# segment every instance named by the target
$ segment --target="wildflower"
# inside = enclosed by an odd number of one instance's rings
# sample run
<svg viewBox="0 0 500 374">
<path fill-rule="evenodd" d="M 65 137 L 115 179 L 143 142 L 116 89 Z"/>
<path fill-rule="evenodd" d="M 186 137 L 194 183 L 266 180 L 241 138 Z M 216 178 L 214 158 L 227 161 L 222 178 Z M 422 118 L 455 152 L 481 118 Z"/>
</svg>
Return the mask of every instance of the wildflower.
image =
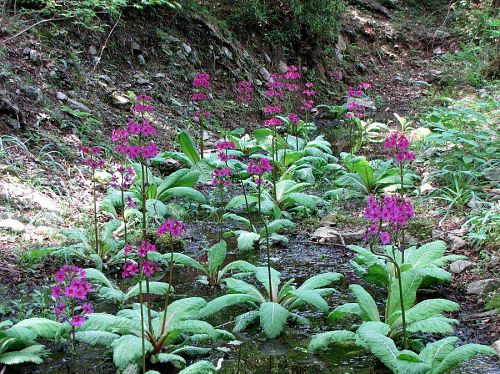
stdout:
<svg viewBox="0 0 500 374">
<path fill-rule="evenodd" d="M 387 232 L 383 231 L 381 232 L 380 233 L 380 239 L 382 244 L 385 245 L 389 244 L 391 241 L 391 235 Z"/>
<path fill-rule="evenodd" d="M 143 269 L 143 272 L 146 277 L 150 277 L 153 276 L 156 271 L 160 269 L 159 268 L 157 264 L 151 261 L 143 261 L 142 265 Z"/>
<path fill-rule="evenodd" d="M 136 263 L 129 260 L 127 260 L 124 265 L 122 272 L 122 278 L 128 278 L 134 276 L 139 273 L 139 269 L 137 264 Z"/>
<path fill-rule="evenodd" d="M 314 107 L 315 101 L 313 100 L 307 100 L 307 99 L 303 101 L 301 108 L 301 110 L 306 111 L 310 110 Z"/>
<path fill-rule="evenodd" d="M 298 115 L 294 113 L 290 113 L 292 114 L 289 114 L 288 119 L 292 124 L 297 125 L 299 123 L 300 119 Z"/>
<path fill-rule="evenodd" d="M 82 313 L 87 314 L 92 314 L 93 312 L 93 308 L 92 304 L 88 303 L 84 303 L 82 306 Z"/>
<path fill-rule="evenodd" d="M 129 244 L 126 244 L 124 247 L 124 255 L 127 255 L 133 251 L 133 247 Z"/>
<path fill-rule="evenodd" d="M 314 83 L 310 82 L 307 82 L 305 85 L 306 89 L 303 92 L 304 95 L 308 97 L 314 96 L 316 93 L 317 92 L 312 89 L 314 87 Z"/>
<path fill-rule="evenodd" d="M 161 225 L 157 230 L 157 235 L 160 237 L 168 233 L 173 237 L 178 237 L 185 233 L 186 229 L 186 225 L 181 221 L 179 221 L 174 219 L 170 219 L 172 220 L 168 220 Z"/>
<path fill-rule="evenodd" d="M 104 165 L 104 161 L 101 157 L 101 148 L 97 146 L 91 147 L 84 146 L 80 148 L 84 157 L 83 162 L 83 163 L 90 167 L 90 168 L 94 170 L 102 168 Z"/>
<path fill-rule="evenodd" d="M 159 152 L 157 145 L 153 143 L 152 143 L 142 147 L 141 152 L 143 158 L 149 159 L 155 157 Z"/>
<path fill-rule="evenodd" d="M 66 305 L 65 303 L 61 301 L 62 302 L 57 303 L 54 309 L 54 314 L 55 312 L 56 317 L 59 317 L 58 318 L 66 312 Z"/>
<path fill-rule="evenodd" d="M 348 97 L 362 97 L 363 95 L 363 90 L 359 89 L 355 89 L 351 87 L 349 87 L 348 90 Z"/>
<path fill-rule="evenodd" d="M 126 200 L 126 204 L 127 208 L 132 209 L 136 207 L 137 205 L 136 203 L 130 195 L 127 195 Z"/>
<path fill-rule="evenodd" d="M 248 102 L 253 100 L 253 90 L 254 92 L 253 84 L 252 82 L 244 80 L 243 80 L 239 82 L 239 84 L 237 90 L 238 93 L 237 100 L 241 102 Z"/>
<path fill-rule="evenodd" d="M 366 82 L 361 82 L 358 87 L 361 90 L 367 90 L 371 88 L 373 86 L 370 83 Z"/>
<path fill-rule="evenodd" d="M 228 167 L 224 167 L 222 168 L 218 168 L 214 170 L 211 174 L 212 179 L 211 184 L 215 186 L 218 185 L 222 185 L 229 186 L 231 185 L 231 181 L 230 177 L 231 173 L 231 169 Z"/>
<path fill-rule="evenodd" d="M 146 257 L 148 252 L 156 252 L 156 247 L 151 243 L 147 241 L 143 240 L 141 244 L 138 249 L 137 254 L 138 252 L 139 257 Z"/>
<path fill-rule="evenodd" d="M 76 315 L 72 317 L 70 323 L 72 326 L 77 328 L 82 326 L 85 322 L 86 320 L 84 316 L 80 315 Z"/>
<path fill-rule="evenodd" d="M 230 141 L 220 141 L 215 144 L 215 145 L 217 149 L 218 150 L 220 151 L 230 149 L 235 149 L 236 147 L 234 142 Z"/>
<path fill-rule="evenodd" d="M 342 72 L 338 71 L 335 71 L 330 74 L 333 79 L 337 81 L 341 81 L 343 79 L 343 75 Z"/>
<path fill-rule="evenodd" d="M 133 185 L 135 177 L 135 173 L 132 167 L 125 168 L 121 166 L 117 168 L 117 172 L 119 175 L 114 174 L 112 178 L 111 187 L 116 189 L 120 189 L 127 190 Z"/>
<path fill-rule="evenodd" d="M 267 158 L 260 158 L 260 159 L 256 161 L 254 160 L 250 161 L 250 162 L 247 169 L 248 174 L 257 175 L 261 175 L 267 172 L 269 172 L 273 170 L 273 168 L 270 162 Z"/>
<path fill-rule="evenodd" d="M 272 118 L 264 120 L 264 125 L 268 127 L 278 126 L 282 124 L 282 121 L 278 118 Z"/>
<path fill-rule="evenodd" d="M 194 79 L 192 83 L 194 87 L 201 88 L 209 89 L 211 84 L 210 80 L 211 80 L 210 74 L 206 73 L 200 73 L 196 74 Z"/>
<path fill-rule="evenodd" d="M 287 67 L 287 70 L 284 77 L 287 80 L 297 80 L 301 78 L 298 67 L 294 65 L 292 65 Z"/>
<path fill-rule="evenodd" d="M 264 113 L 270 115 L 277 114 L 281 113 L 281 107 L 279 106 L 275 106 L 269 105 L 271 106 L 266 106 L 264 110 Z"/>
<path fill-rule="evenodd" d="M 408 149 L 410 144 L 408 140 L 404 134 L 398 134 L 397 132 L 393 132 L 384 142 L 384 147 L 388 152 L 388 157 L 391 157 L 395 159 L 397 163 L 402 163 L 406 161 L 410 162 L 414 160 L 415 156 L 414 152 L 410 152 Z"/>
</svg>

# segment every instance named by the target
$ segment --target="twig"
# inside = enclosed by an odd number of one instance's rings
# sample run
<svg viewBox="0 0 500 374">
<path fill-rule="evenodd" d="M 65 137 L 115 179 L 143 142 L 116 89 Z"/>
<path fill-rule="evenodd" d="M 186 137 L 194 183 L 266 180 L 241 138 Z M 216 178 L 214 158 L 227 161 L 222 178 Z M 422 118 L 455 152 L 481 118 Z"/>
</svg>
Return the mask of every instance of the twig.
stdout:
<svg viewBox="0 0 500 374">
<path fill-rule="evenodd" d="M 94 70 L 95 70 L 101 61 L 103 53 L 111 36 L 119 22 L 121 18 L 122 14 L 122 12 L 120 12 L 119 16 L 116 22 L 113 26 L 108 34 L 102 47 L 98 58 L 94 66 Z"/>
<path fill-rule="evenodd" d="M 75 16 L 68 16 L 70 17 L 60 18 L 52 18 L 41 20 L 37 22 L 23 30 L 12 36 L 4 40 L 3 43 L 6 43 L 14 39 L 38 25 L 43 23 L 55 21 L 61 21 L 66 20 L 71 18 L 75 18 Z"/>
</svg>

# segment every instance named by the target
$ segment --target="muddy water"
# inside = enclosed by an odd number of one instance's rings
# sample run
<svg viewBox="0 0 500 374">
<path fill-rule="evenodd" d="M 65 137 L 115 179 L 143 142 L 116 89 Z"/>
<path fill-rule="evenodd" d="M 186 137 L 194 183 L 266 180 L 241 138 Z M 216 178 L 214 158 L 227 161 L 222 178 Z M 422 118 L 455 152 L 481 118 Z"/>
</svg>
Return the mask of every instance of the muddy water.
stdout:
<svg viewBox="0 0 500 374">
<path fill-rule="evenodd" d="M 213 347 L 211 356 L 204 358 L 216 362 L 223 358 L 221 373 L 233 374 L 262 373 L 298 374 L 303 373 L 360 373 L 389 373 L 389 371 L 374 358 L 362 350 L 350 347 L 346 348 L 339 347 L 316 355 L 310 355 L 305 350 L 312 334 L 333 329 L 349 328 L 352 321 L 329 325 L 325 316 L 313 309 L 305 309 L 300 312 L 311 321 L 311 325 L 287 327 L 280 338 L 272 340 L 265 340 L 256 327 L 236 336 L 242 343 L 238 348 L 225 344 Z M 320 245 L 310 242 L 306 233 L 289 234 L 289 244 L 284 247 L 274 247 L 271 252 L 273 267 L 281 272 L 283 280 L 294 278 L 299 285 L 310 276 L 328 271 L 335 271 L 345 275 L 345 279 L 333 285 L 339 291 L 330 296 L 327 301 L 333 307 L 353 300 L 346 288 L 351 283 L 361 283 L 378 300 L 383 301 L 383 291 L 371 285 L 366 284 L 353 273 L 349 262 L 353 257 L 352 253 L 332 245 Z M 187 267 L 174 272 L 174 281 L 177 297 L 200 296 L 209 300 L 225 293 L 223 289 L 211 288 L 195 281 L 199 273 Z M 78 352 L 77 373 L 115 373 L 110 353 L 103 349 L 80 346 Z M 188 240 L 184 253 L 196 258 L 202 254 L 201 250 L 218 241 L 217 229 L 212 225 L 200 223 L 189 224 Z M 61 374 L 69 372 L 70 361 L 65 361 L 66 354 L 61 350 L 48 357 L 41 366 L 24 366 L 14 370 L 9 369 L 6 373 L 56 373 Z M 487 374 L 500 373 L 500 367 L 496 358 L 482 357 L 469 362 L 453 372 L 457 374 Z M 258 265 L 265 265 L 266 261 L 265 252 L 236 253 L 234 240 L 228 240 L 229 253 L 226 261 L 243 259 Z M 226 324 L 230 317 L 246 311 L 243 307 L 238 306 L 225 309 L 209 320 L 215 326 Z M 153 368 L 162 373 L 175 373 L 171 367 L 162 366 Z M 103 305 L 95 309 L 100 311 L 110 307 Z M 233 325 L 229 324 L 222 327 L 230 331 Z M 50 346 L 51 349 L 57 350 L 56 346 Z"/>
</svg>

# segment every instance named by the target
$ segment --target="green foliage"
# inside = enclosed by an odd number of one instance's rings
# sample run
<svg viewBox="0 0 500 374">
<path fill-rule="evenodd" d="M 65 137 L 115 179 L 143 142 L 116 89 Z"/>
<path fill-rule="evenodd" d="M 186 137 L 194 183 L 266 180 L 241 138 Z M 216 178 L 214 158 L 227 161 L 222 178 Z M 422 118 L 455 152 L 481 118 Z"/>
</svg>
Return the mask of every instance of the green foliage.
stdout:
<svg viewBox="0 0 500 374">
<path fill-rule="evenodd" d="M 340 20 L 343 13 L 342 1 L 336 0 L 329 0 L 325 1 L 317 0 L 308 1 L 292 0 L 278 5 L 269 0 L 239 0 L 232 2 L 225 1 L 220 2 L 219 8 L 222 13 L 222 19 L 226 19 L 230 27 L 242 33 L 246 33 L 250 30 L 256 30 L 268 36 L 271 43 L 277 43 L 285 47 L 292 47 L 297 46 L 304 40 L 310 40 L 318 44 L 330 40 L 335 39 L 340 28 Z M 227 9 L 232 9 L 228 13 Z M 318 9 L 322 10 L 318 14 Z"/>
</svg>

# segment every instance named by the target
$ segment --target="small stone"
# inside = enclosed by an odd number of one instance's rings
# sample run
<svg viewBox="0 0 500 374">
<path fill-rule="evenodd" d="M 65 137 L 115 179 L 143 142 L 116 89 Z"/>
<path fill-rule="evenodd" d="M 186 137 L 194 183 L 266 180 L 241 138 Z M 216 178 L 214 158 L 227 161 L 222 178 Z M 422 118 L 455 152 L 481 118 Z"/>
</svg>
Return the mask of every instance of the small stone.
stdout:
<svg viewBox="0 0 500 374">
<path fill-rule="evenodd" d="M 400 75 L 396 75 L 393 77 L 393 81 L 400 83 L 405 83 L 405 79 Z"/>
<path fill-rule="evenodd" d="M 25 230 L 25 225 L 21 222 L 14 219 L 8 219 L 0 220 L 0 229 L 16 232 L 24 232 Z"/>
<path fill-rule="evenodd" d="M 90 113 L 91 111 L 89 107 L 78 101 L 70 98 L 68 98 L 67 101 L 72 108 L 76 110 L 80 110 L 81 111 Z"/>
<path fill-rule="evenodd" d="M 432 238 L 442 238 L 444 234 L 445 233 L 441 230 L 433 229 L 432 232 Z"/>
<path fill-rule="evenodd" d="M 422 154 L 424 158 L 431 158 L 436 155 L 443 151 L 442 150 L 442 149 L 438 147 L 431 147 L 427 149 L 426 149 Z"/>
<path fill-rule="evenodd" d="M 484 99 L 488 97 L 488 93 L 486 89 L 482 88 L 478 90 L 478 94 L 479 98 Z"/>
<path fill-rule="evenodd" d="M 187 56 L 191 54 L 192 50 L 192 49 L 189 45 L 184 42 L 182 42 L 181 47 L 182 50 L 185 56 Z"/>
<path fill-rule="evenodd" d="M 492 344 L 492 348 L 496 351 L 498 356 L 500 357 L 500 339 L 496 341 Z"/>
<path fill-rule="evenodd" d="M 261 67 L 259 70 L 259 73 L 265 81 L 270 81 L 271 77 L 270 73 L 268 71 L 265 67 Z"/>
<path fill-rule="evenodd" d="M 451 35 L 450 33 L 442 30 L 436 30 L 434 34 L 434 38 L 441 39 L 446 39 L 450 37 Z"/>
<path fill-rule="evenodd" d="M 137 57 L 138 63 L 141 65 L 146 65 L 146 61 L 143 55 L 141 54 L 140 53 Z"/>
<path fill-rule="evenodd" d="M 29 99 L 36 102 L 40 100 L 41 95 L 41 91 L 39 88 L 28 86 L 27 86 L 23 88 L 23 90 L 24 92 Z"/>
<path fill-rule="evenodd" d="M 180 101 L 173 97 L 170 97 L 170 100 L 172 104 L 177 106 L 182 107 L 183 105 Z"/>
<path fill-rule="evenodd" d="M 224 46 L 223 48 L 223 52 L 227 59 L 228 58 L 230 60 L 234 59 L 233 58 L 233 54 L 228 48 Z"/>
<path fill-rule="evenodd" d="M 88 50 L 88 51 L 91 56 L 95 56 L 97 54 L 97 50 L 95 46 L 93 45 L 91 45 Z"/>
<path fill-rule="evenodd" d="M 494 278 L 490 278 L 490 279 L 475 281 L 469 284 L 467 288 L 467 293 L 481 296 L 494 290 L 498 288 L 500 282 L 499 280 Z"/>
<path fill-rule="evenodd" d="M 263 84 L 263 82 L 261 80 L 257 79 L 255 79 L 254 82 L 255 86 L 262 86 Z"/>
<path fill-rule="evenodd" d="M 252 59 L 251 55 L 249 54 L 247 50 L 244 50 L 242 56 L 244 60 L 251 61 Z"/>
<path fill-rule="evenodd" d="M 338 61 L 341 62 L 343 61 L 344 53 L 347 47 L 346 43 L 343 37 L 339 34 L 335 49 L 335 54 Z"/>
<path fill-rule="evenodd" d="M 433 52 L 435 55 L 439 55 L 443 54 L 443 52 L 441 48 L 442 47 L 438 47 L 434 49 Z"/>
<path fill-rule="evenodd" d="M 278 66 L 278 70 L 281 74 L 285 74 L 286 73 L 288 68 L 285 62 L 281 61 L 280 60 Z"/>
<path fill-rule="evenodd" d="M 165 39 L 168 43 L 177 44 L 181 43 L 181 40 L 178 38 L 174 36 L 170 35 L 168 35 Z"/>
<path fill-rule="evenodd" d="M 347 103 L 354 102 L 366 108 L 373 109 L 371 110 L 376 110 L 376 107 L 374 101 L 366 99 L 361 98 L 357 98 L 349 97 L 347 101 Z"/>
<path fill-rule="evenodd" d="M 427 88 L 431 86 L 428 82 L 420 80 L 416 80 L 414 81 L 410 80 L 409 83 L 410 84 L 414 86 Z"/>
<path fill-rule="evenodd" d="M 367 72 L 368 70 L 368 69 L 363 63 L 360 63 L 356 64 L 356 67 L 362 72 Z"/>
<path fill-rule="evenodd" d="M 29 52 L 29 59 L 34 62 L 39 60 L 39 55 L 37 51 L 33 49 L 32 48 Z"/>
<path fill-rule="evenodd" d="M 451 272 L 455 274 L 459 274 L 472 267 L 474 264 L 473 262 L 465 260 L 459 260 L 450 264 L 449 268 Z"/>
<path fill-rule="evenodd" d="M 154 77 L 158 79 L 162 79 L 166 77 L 166 74 L 164 73 L 156 73 Z"/>
<path fill-rule="evenodd" d="M 451 248 L 450 248 L 452 252 L 455 252 L 461 249 L 467 245 L 467 242 L 463 239 L 457 236 L 453 235 L 449 235 L 448 237 L 451 241 Z"/>
<path fill-rule="evenodd" d="M 272 61 L 268 54 L 265 52 L 263 53 L 264 57 L 264 58 L 267 64 L 271 64 Z"/>
<path fill-rule="evenodd" d="M 59 100 L 64 102 L 68 100 L 68 96 L 62 92 L 58 91 L 56 94 L 56 98 Z"/>
<path fill-rule="evenodd" d="M 145 85 L 150 83 L 151 82 L 147 79 L 143 78 L 139 78 L 138 80 L 137 78 L 137 84 L 141 85 Z"/>
<path fill-rule="evenodd" d="M 132 42 L 131 47 L 133 51 L 141 51 L 140 45 L 136 42 Z"/>
<path fill-rule="evenodd" d="M 112 102 L 116 107 L 123 108 L 129 108 L 130 104 L 130 99 L 126 96 L 115 91 L 111 95 Z"/>
</svg>

